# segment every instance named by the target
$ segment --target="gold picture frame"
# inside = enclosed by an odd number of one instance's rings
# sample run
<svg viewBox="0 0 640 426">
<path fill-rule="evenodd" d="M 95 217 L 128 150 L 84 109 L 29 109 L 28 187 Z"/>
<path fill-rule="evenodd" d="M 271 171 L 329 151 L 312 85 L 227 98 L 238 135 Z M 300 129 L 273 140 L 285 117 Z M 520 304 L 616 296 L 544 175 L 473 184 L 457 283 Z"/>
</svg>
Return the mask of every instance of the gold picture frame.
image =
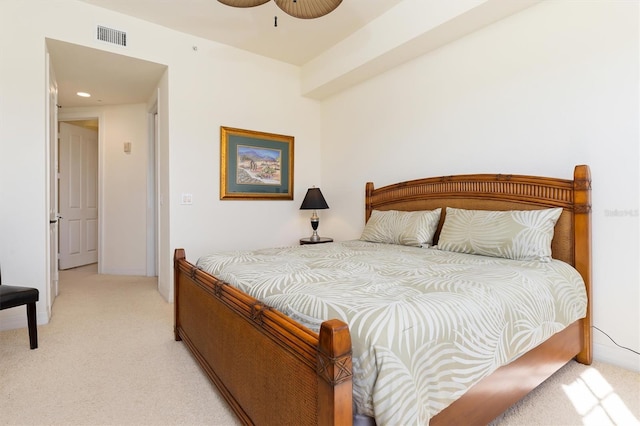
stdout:
<svg viewBox="0 0 640 426">
<path fill-rule="evenodd" d="M 238 199 L 257 200 L 293 200 L 294 137 L 283 135 L 221 126 L 220 131 L 221 148 L 220 163 L 220 200 Z"/>
</svg>

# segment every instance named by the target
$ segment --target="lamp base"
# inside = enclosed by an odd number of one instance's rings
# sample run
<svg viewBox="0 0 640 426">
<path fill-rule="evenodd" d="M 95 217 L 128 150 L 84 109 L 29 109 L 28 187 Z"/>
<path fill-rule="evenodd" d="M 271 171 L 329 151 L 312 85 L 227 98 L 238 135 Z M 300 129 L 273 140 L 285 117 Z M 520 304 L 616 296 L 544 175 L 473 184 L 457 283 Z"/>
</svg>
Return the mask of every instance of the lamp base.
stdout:
<svg viewBox="0 0 640 426">
<path fill-rule="evenodd" d="M 319 241 L 320 241 L 320 237 L 317 232 L 317 231 L 319 224 L 319 219 L 317 215 L 315 209 L 311 218 L 311 224 L 313 231 L 313 233 L 311 237 L 310 236 L 310 241 L 314 242 Z"/>
</svg>

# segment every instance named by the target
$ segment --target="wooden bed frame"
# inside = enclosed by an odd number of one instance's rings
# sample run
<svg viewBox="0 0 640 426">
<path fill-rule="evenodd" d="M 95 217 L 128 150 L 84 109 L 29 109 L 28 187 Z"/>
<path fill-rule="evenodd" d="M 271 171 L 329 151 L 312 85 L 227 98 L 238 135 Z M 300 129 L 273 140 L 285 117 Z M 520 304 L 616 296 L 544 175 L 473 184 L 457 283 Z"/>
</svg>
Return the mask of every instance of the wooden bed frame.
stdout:
<svg viewBox="0 0 640 426">
<path fill-rule="evenodd" d="M 277 311 L 199 269 L 186 260 L 184 249 L 176 249 L 175 254 L 175 340 L 182 340 L 244 424 L 347 425 L 352 423 L 352 376 L 351 343 L 348 325 L 336 319 L 324 322 L 318 335 Z M 431 420 L 430 425 L 487 424 L 572 359 L 588 365 L 592 360 L 591 312 L 591 179 L 588 165 L 575 166 L 573 180 L 531 176 L 478 174 L 419 179 L 374 189 L 373 183 L 366 183 L 366 220 L 373 210 L 429 210 L 439 207 L 497 210 L 515 210 L 563 207 L 563 212 L 556 226 L 552 247 L 553 257 L 573 265 L 584 277 L 588 298 L 587 316 L 511 363 L 496 370 Z"/>
</svg>

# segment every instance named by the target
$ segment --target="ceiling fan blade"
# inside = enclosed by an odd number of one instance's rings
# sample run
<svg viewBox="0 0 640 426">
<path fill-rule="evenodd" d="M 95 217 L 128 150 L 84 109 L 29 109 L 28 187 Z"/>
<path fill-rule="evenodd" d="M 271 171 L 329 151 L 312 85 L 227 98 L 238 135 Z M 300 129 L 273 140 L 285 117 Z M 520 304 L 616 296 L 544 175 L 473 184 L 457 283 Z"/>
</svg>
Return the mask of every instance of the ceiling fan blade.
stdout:
<svg viewBox="0 0 640 426">
<path fill-rule="evenodd" d="M 304 19 L 311 19 L 323 16 L 333 11 L 341 4 L 342 0 L 274 0 L 278 7 L 286 13 L 294 17 Z"/>
<path fill-rule="evenodd" d="M 236 7 L 244 8 L 258 6 L 266 3 L 271 0 L 218 0 L 219 2 L 229 6 Z"/>
</svg>

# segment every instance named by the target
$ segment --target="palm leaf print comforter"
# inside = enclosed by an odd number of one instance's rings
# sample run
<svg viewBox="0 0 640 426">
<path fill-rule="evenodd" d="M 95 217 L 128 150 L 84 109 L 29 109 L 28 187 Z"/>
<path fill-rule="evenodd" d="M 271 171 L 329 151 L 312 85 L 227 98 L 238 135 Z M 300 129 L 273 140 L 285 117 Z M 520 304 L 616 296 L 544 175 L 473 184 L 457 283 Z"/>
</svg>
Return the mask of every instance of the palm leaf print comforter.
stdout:
<svg viewBox="0 0 640 426">
<path fill-rule="evenodd" d="M 546 263 L 519 261 L 450 252 L 434 249 L 355 241 L 244 251 L 227 251 L 200 258 L 197 264 L 206 271 L 282 312 L 317 332 L 322 321 L 332 318 L 339 318 L 349 324 L 352 340 L 354 374 L 353 381 L 354 411 L 375 418 L 377 425 L 424 424 L 482 378 L 526 352 L 586 314 L 587 299 L 582 278 L 569 264 L 555 260 Z"/>
</svg>

